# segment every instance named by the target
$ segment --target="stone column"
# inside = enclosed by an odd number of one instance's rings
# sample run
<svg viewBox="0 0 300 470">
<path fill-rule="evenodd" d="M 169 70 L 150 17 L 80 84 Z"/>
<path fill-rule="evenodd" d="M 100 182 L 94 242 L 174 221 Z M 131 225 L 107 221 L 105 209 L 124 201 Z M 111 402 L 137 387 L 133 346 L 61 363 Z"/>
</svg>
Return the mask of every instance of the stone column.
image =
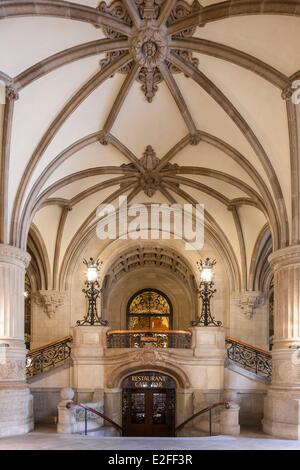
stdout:
<svg viewBox="0 0 300 470">
<path fill-rule="evenodd" d="M 265 432 L 274 436 L 293 439 L 300 439 L 300 352 L 297 348 L 300 344 L 300 245 L 281 249 L 270 256 L 269 260 L 274 273 L 274 344 L 272 354 L 273 365 L 272 378 L 272 383 L 265 398 L 263 428 Z"/>
<path fill-rule="evenodd" d="M 28 265 L 31 257 L 24 251 L 8 245 L 0 244 L 0 436 L 5 436 L 21 434 L 28 432 L 33 428 L 32 397 L 25 379 L 25 372 L 26 350 L 24 340 L 24 299 L 25 269 Z"/>
</svg>

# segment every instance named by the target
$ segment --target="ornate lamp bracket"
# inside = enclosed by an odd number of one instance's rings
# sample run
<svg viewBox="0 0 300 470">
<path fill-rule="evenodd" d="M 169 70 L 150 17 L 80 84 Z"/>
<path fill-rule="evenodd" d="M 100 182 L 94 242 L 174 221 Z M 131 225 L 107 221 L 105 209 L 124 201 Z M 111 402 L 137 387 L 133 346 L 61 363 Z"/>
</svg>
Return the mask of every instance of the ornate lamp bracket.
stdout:
<svg viewBox="0 0 300 470">
<path fill-rule="evenodd" d="M 94 261 L 92 257 L 88 261 L 84 259 L 83 263 L 87 266 L 87 279 L 85 283 L 86 288 L 82 289 L 82 291 L 85 295 L 88 300 L 88 310 L 86 315 L 84 316 L 83 320 L 79 320 L 76 322 L 76 326 L 108 326 L 108 321 L 103 319 L 102 317 L 98 315 L 97 306 L 97 300 L 102 292 L 98 279 L 98 274 L 100 270 L 102 263 L 98 260 Z"/>
<path fill-rule="evenodd" d="M 199 296 L 202 300 L 202 308 L 200 316 L 196 320 L 192 322 L 192 326 L 214 326 L 218 327 L 222 326 L 222 321 L 216 321 L 214 317 L 211 312 L 211 299 L 216 292 L 212 278 L 213 274 L 213 268 L 216 263 L 216 260 L 211 260 L 207 257 L 204 261 L 200 260 L 197 264 L 199 270 L 201 274 L 201 280 L 198 292 Z"/>
</svg>

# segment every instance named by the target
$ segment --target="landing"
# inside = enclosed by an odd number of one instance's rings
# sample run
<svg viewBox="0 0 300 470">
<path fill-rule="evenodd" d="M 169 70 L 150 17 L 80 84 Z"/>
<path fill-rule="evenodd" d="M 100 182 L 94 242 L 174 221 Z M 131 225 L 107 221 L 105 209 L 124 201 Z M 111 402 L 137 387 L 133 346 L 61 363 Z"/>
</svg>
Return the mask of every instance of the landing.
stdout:
<svg viewBox="0 0 300 470">
<path fill-rule="evenodd" d="M 73 449 L 82 450 L 300 450 L 300 442 L 286 440 L 272 439 L 259 432 L 245 431 L 239 437 L 221 436 L 198 438 L 123 438 L 100 437 L 95 436 L 87 437 L 75 435 L 59 435 L 54 432 L 55 428 L 47 427 L 38 430 L 24 436 L 5 438 L 0 439 L 0 450 L 69 450 Z"/>
</svg>

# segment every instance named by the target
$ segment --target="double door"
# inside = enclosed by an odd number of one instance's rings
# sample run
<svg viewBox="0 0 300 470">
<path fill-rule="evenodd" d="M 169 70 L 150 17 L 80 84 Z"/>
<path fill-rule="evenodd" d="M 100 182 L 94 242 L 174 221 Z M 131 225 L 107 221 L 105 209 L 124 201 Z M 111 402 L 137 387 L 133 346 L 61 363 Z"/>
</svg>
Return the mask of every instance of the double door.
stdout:
<svg viewBox="0 0 300 470">
<path fill-rule="evenodd" d="M 154 389 L 123 389 L 123 421 L 124 435 L 131 436 L 174 436 L 175 412 L 175 389 Z"/>
</svg>

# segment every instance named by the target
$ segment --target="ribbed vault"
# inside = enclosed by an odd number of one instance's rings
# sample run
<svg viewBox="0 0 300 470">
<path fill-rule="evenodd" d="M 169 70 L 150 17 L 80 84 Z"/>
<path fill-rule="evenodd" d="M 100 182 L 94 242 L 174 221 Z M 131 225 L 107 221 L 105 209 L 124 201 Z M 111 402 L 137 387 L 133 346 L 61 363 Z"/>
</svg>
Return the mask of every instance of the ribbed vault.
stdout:
<svg viewBox="0 0 300 470">
<path fill-rule="evenodd" d="M 206 228 L 229 267 L 230 284 L 236 288 L 255 290 L 264 284 L 267 273 L 267 257 L 271 250 L 300 241 L 299 203 L 300 195 L 297 110 L 291 99 L 293 79 L 299 75 L 300 61 L 285 59 L 285 68 L 275 56 L 286 54 L 286 48 L 292 39 L 299 40 L 299 2 L 295 0 L 283 1 L 238 0 L 233 2 L 178 0 L 129 0 L 68 2 L 47 0 L 33 1 L 3 0 L 0 6 L 0 41 L 10 45 L 0 55 L 0 78 L 6 97 L 2 120 L 0 241 L 29 249 L 33 256 L 33 268 L 43 288 L 64 288 L 67 283 L 67 274 L 83 246 L 95 231 L 97 206 L 104 203 L 115 203 L 120 195 L 127 195 L 132 202 L 205 203 Z M 253 18 L 259 18 L 265 29 L 264 53 L 256 46 Z M 270 37 L 275 27 L 282 33 L 282 49 L 274 52 Z M 233 46 L 228 24 L 233 21 L 240 41 Z M 222 42 L 216 32 L 216 26 L 223 31 Z"/>
</svg>

